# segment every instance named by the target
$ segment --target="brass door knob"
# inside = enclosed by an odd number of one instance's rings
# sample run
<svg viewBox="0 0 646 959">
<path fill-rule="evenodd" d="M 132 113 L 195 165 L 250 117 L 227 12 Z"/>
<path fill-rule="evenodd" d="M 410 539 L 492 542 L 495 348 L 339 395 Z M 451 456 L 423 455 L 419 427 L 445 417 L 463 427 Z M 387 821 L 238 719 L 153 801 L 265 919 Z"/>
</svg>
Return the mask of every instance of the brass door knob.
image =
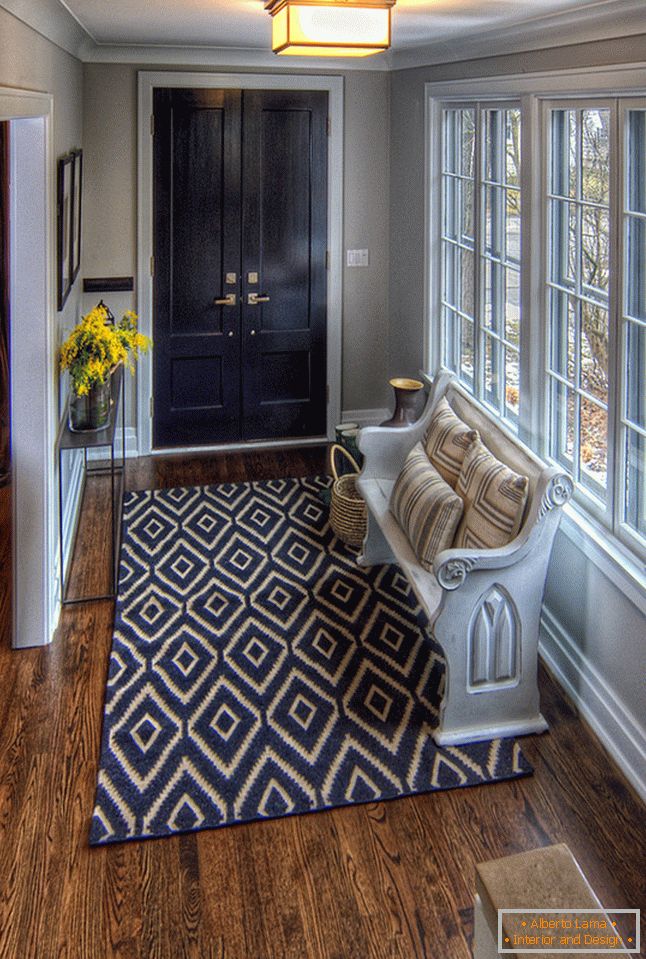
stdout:
<svg viewBox="0 0 646 959">
<path fill-rule="evenodd" d="M 217 306 L 236 306 L 236 293 L 230 293 L 223 297 L 213 299 L 213 304 Z"/>
<path fill-rule="evenodd" d="M 256 305 L 269 302 L 270 300 L 270 296 L 265 294 L 248 293 L 248 305 Z"/>
</svg>

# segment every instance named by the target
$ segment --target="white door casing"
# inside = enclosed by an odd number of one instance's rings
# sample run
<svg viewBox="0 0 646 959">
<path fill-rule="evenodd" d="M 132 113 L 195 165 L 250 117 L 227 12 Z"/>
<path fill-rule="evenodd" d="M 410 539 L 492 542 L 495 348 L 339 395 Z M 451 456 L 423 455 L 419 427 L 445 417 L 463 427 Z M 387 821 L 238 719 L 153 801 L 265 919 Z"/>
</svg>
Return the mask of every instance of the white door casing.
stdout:
<svg viewBox="0 0 646 959">
<path fill-rule="evenodd" d="M 343 152 L 344 124 L 343 77 L 333 76 L 286 75 L 276 74 L 226 74 L 141 71 L 138 76 L 138 133 L 137 308 L 141 333 L 152 337 L 153 288 L 151 266 L 153 251 L 153 157 L 151 123 L 154 89 L 166 87 L 229 89 L 290 89 L 327 91 L 329 96 L 330 133 L 328 140 L 328 244 L 329 259 L 327 299 L 327 381 L 329 389 L 327 416 L 327 438 L 333 438 L 335 425 L 341 418 L 343 232 Z M 137 431 L 139 456 L 157 452 L 152 447 L 151 399 L 153 384 L 151 355 L 147 354 L 139 360 L 137 383 Z M 289 445 L 284 440 L 196 448 L 200 450 L 225 448 L 230 449 Z M 304 440 L 294 440 L 293 444 L 303 446 Z M 173 452 L 164 448 L 163 453 Z"/>
</svg>

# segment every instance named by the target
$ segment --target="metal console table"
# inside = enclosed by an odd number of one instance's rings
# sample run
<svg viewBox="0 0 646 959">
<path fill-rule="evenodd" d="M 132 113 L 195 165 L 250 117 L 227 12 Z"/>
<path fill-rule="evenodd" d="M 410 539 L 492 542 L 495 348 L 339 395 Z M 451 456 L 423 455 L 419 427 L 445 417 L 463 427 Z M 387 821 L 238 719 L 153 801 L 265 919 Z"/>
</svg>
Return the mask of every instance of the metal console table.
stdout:
<svg viewBox="0 0 646 959">
<path fill-rule="evenodd" d="M 111 412 L 109 425 L 103 429 L 95 432 L 74 432 L 69 429 L 68 416 L 68 404 L 66 404 L 56 443 L 58 458 L 59 527 L 59 551 L 61 575 L 61 603 L 67 605 L 115 598 L 117 592 L 122 503 L 125 477 L 125 408 L 124 371 L 121 365 L 113 374 L 111 386 Z M 82 510 L 87 476 L 110 475 L 111 591 L 98 595 L 68 597 L 69 578 L 65 563 L 63 533 L 63 455 L 71 451 L 83 451 L 83 477 L 73 532 L 70 538 L 69 561 L 70 567 L 74 556 L 79 525 L 79 518 Z M 102 449 L 109 449 L 109 465 L 90 466 L 94 453 Z M 116 439 L 119 431 L 121 435 L 121 455 L 118 459 L 115 454 Z"/>
</svg>

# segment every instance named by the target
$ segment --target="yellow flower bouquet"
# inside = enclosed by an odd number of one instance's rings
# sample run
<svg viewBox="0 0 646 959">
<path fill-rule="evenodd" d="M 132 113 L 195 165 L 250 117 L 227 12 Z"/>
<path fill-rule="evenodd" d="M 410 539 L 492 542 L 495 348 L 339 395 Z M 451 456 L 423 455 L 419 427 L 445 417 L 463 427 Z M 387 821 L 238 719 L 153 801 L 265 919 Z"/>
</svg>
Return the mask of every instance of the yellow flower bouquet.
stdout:
<svg viewBox="0 0 646 959">
<path fill-rule="evenodd" d="M 69 371 L 71 384 L 70 411 L 70 428 L 76 431 L 103 429 L 108 423 L 110 407 L 110 376 L 122 362 L 134 374 L 135 360 L 149 349 L 151 340 L 137 331 L 137 315 L 132 311 L 127 311 L 119 322 L 114 324 L 107 322 L 110 315 L 105 305 L 101 304 L 90 311 L 72 331 L 61 348 L 60 357 L 60 369 Z"/>
</svg>

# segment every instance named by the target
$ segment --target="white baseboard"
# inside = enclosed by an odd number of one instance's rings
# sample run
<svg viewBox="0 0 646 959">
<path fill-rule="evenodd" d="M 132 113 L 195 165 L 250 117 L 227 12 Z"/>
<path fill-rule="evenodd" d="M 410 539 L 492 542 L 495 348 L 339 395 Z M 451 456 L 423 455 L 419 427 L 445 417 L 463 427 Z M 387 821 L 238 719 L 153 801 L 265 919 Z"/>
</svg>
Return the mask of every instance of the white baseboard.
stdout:
<svg viewBox="0 0 646 959">
<path fill-rule="evenodd" d="M 378 425 L 393 414 L 386 408 L 378 408 L 376 409 L 346 410 L 342 412 L 342 418 L 341 422 L 352 422 L 356 423 L 361 427 Z"/>
<path fill-rule="evenodd" d="M 540 655 L 547 667 L 567 693 L 580 713 L 641 797 L 646 802 L 646 729 L 624 705 L 597 670 L 586 658 L 560 622 L 545 607 L 541 619 Z"/>
</svg>

